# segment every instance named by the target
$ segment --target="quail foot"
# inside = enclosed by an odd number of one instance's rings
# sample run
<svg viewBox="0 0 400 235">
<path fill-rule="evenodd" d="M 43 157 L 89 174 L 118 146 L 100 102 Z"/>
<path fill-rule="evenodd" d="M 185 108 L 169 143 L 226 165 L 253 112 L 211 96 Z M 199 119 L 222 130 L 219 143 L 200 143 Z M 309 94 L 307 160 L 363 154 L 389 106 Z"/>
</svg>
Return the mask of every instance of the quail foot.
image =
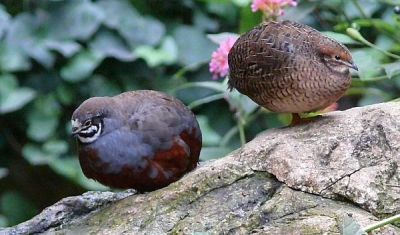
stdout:
<svg viewBox="0 0 400 235">
<path fill-rule="evenodd" d="M 155 190 L 165 186 L 177 180 L 197 166 L 202 143 L 201 131 L 194 115 L 189 109 L 178 100 L 161 92 L 144 90 L 140 91 L 126 92 L 113 97 L 93 97 L 83 102 L 74 112 L 72 116 L 72 134 L 77 138 L 80 164 L 84 174 L 88 177 L 96 180 L 105 185 L 116 188 L 132 188 L 142 192 Z"/>
<path fill-rule="evenodd" d="M 350 68 L 357 70 L 349 51 L 345 46 L 334 40 L 323 35 L 315 29 L 305 25 L 289 21 L 269 22 L 256 27 L 243 35 L 236 41 L 229 53 L 228 60 L 230 72 L 229 79 L 229 86 L 248 96 L 256 103 L 274 112 L 293 114 L 293 124 L 299 123 L 299 114 L 320 110 L 335 102 L 342 97 L 351 84 Z"/>
</svg>

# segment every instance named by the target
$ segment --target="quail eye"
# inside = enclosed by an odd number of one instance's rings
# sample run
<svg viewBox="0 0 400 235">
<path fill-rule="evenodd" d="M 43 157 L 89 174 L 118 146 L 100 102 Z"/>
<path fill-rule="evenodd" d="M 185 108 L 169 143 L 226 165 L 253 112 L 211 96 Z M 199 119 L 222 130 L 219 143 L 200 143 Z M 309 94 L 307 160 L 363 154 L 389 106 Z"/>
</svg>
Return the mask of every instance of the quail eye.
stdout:
<svg viewBox="0 0 400 235">
<path fill-rule="evenodd" d="M 335 58 L 336 60 L 340 60 L 341 58 L 341 57 L 336 55 Z"/>
<path fill-rule="evenodd" d="M 91 124 L 91 120 L 87 120 L 86 122 L 85 120 L 84 126 L 91 126 L 92 122 Z"/>
</svg>

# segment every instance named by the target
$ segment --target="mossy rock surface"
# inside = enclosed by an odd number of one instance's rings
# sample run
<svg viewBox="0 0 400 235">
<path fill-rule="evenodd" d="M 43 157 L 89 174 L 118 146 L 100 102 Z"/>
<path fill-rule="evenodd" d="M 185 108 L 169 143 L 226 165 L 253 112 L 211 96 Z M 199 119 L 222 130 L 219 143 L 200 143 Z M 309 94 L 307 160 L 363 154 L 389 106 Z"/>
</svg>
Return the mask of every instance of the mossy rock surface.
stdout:
<svg viewBox="0 0 400 235">
<path fill-rule="evenodd" d="M 304 125 L 266 131 L 240 149 L 221 159 L 204 163 L 195 170 L 176 182 L 163 189 L 144 194 L 135 194 L 131 191 L 116 193 L 102 192 L 90 192 L 80 196 L 67 198 L 48 208 L 31 220 L 0 232 L 7 234 L 34 233 L 63 234 L 248 234 L 339 234 L 344 218 L 350 216 L 362 226 L 368 225 L 383 217 L 400 213 L 400 151 L 400 105 L 396 103 L 385 103 L 339 112 L 329 113 L 311 123 Z M 400 229 L 393 226 L 387 226 L 376 234 L 400 234 Z"/>
</svg>

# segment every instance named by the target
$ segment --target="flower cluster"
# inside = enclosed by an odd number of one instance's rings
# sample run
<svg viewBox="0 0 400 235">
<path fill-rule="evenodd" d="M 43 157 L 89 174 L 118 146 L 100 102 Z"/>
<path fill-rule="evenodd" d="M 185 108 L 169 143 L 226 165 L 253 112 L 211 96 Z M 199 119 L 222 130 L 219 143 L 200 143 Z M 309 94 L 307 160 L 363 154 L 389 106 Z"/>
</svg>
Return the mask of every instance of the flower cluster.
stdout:
<svg viewBox="0 0 400 235">
<path fill-rule="evenodd" d="M 225 77 L 229 72 L 228 59 L 228 54 L 234 43 L 235 43 L 236 39 L 231 37 L 221 43 L 218 49 L 212 54 L 212 58 L 209 64 L 209 71 L 213 74 L 212 78 L 215 80 L 221 77 Z M 284 13 L 282 8 L 288 6 L 297 6 L 297 0 L 253 0 L 251 6 L 252 12 L 261 11 L 270 16 L 278 16 Z"/>
<path fill-rule="evenodd" d="M 228 37 L 225 41 L 221 42 L 219 48 L 215 51 L 212 54 L 212 58 L 209 64 L 209 70 L 213 75 L 212 79 L 213 77 L 214 80 L 219 78 L 220 77 L 224 77 L 229 73 L 228 56 L 230 50 L 233 46 L 236 40 L 236 39 L 232 37 Z"/>
<path fill-rule="evenodd" d="M 260 11 L 272 16 L 279 16 L 283 14 L 285 12 L 281 9 L 286 6 L 296 6 L 298 1 L 294 0 L 253 0 L 251 6 L 251 8 L 253 12 Z"/>
</svg>

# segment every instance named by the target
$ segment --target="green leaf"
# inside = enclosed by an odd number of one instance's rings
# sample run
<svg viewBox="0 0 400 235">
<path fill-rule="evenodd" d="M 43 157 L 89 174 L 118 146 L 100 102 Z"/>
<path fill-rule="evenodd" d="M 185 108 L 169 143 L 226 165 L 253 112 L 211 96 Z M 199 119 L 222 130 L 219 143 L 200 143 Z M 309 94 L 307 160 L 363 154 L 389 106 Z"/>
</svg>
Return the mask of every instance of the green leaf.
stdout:
<svg viewBox="0 0 400 235">
<path fill-rule="evenodd" d="M 365 40 L 363 36 L 361 35 L 359 31 L 353 28 L 347 28 L 346 30 L 347 34 L 351 36 L 353 38 L 359 41 L 363 41 Z"/>
<path fill-rule="evenodd" d="M 218 45 L 229 38 L 233 38 L 236 39 L 240 36 L 237 34 L 226 32 L 223 33 L 215 34 L 208 34 L 207 36 L 210 40 Z"/>
<path fill-rule="evenodd" d="M 389 79 L 390 79 L 395 76 L 400 74 L 400 62 L 398 62 L 400 61 L 388 64 L 384 64 L 382 65 Z"/>
<path fill-rule="evenodd" d="M 10 226 L 8 221 L 7 217 L 3 216 L 5 215 L 0 214 L 0 228 L 6 227 Z"/>
<path fill-rule="evenodd" d="M 232 2 L 236 5 L 240 7 L 250 7 L 251 0 L 232 0 Z"/>
<path fill-rule="evenodd" d="M 135 19 L 140 18 L 140 16 L 136 9 L 132 7 L 132 6 L 129 2 L 125 0 L 115 1 L 104 0 L 100 0 L 95 3 L 98 7 L 102 9 L 105 15 L 104 24 L 108 27 L 112 29 L 117 29 L 119 28 L 121 23 L 126 20 L 130 20 L 127 18 Z"/>
<path fill-rule="evenodd" d="M 328 31 L 324 31 L 326 32 L 322 32 L 322 34 L 339 42 L 345 44 L 361 44 L 350 37 L 348 35 L 334 32 Z"/>
<path fill-rule="evenodd" d="M 205 62 L 210 60 L 212 52 L 218 47 L 208 39 L 205 34 L 196 28 L 188 26 L 179 26 L 174 30 L 173 36 L 177 44 L 178 50 L 178 61 L 183 65 L 188 65 L 195 64 L 201 62 Z M 188 40 L 188 35 L 190 35 L 190 40 Z"/>
<path fill-rule="evenodd" d="M 0 101 L 0 114 L 2 114 L 12 112 L 20 109 L 32 100 L 33 100 L 36 94 L 34 90 L 29 88 L 19 88 L 15 90 L 14 90 L 5 97 L 3 97 Z"/>
<path fill-rule="evenodd" d="M 381 34 L 376 38 L 375 43 L 377 47 L 383 49 L 381 50 L 389 51 L 393 49 L 396 45 L 396 43 L 394 39 L 389 37 L 388 35 Z"/>
<path fill-rule="evenodd" d="M 163 41 L 159 49 L 156 49 L 152 47 L 148 46 L 140 46 L 135 49 L 134 53 L 140 58 L 144 59 L 149 66 L 151 67 L 155 67 L 164 64 L 169 65 L 173 63 L 177 60 L 177 56 L 178 52 L 177 46 L 173 38 L 171 37 L 166 37 Z"/>
<path fill-rule="evenodd" d="M 24 71 L 28 70 L 31 68 L 31 64 L 28 57 L 26 55 L 21 49 L 21 48 L 15 46 L 9 45 L 10 44 L 4 42 L 0 42 L 0 69 L 5 72 L 9 72 Z"/>
<path fill-rule="evenodd" d="M 103 59 L 103 56 L 97 52 L 92 50 L 83 50 L 73 57 L 69 63 L 61 69 L 61 77 L 65 80 L 71 82 L 78 82 L 83 80 L 89 77 L 92 73 L 95 68 L 100 64 Z"/>
<path fill-rule="evenodd" d="M 370 48 L 364 48 L 366 49 L 361 49 L 353 50 L 352 54 L 354 62 L 358 66 L 359 72 L 358 70 L 358 74 L 361 80 L 371 80 L 375 77 L 380 74 L 382 70 L 381 63 L 380 61 L 384 58 L 384 55 L 380 52 Z"/>
<path fill-rule="evenodd" d="M 128 43 L 132 49 L 133 49 L 142 44 L 147 45 L 155 45 L 160 42 L 165 33 L 165 28 L 163 23 L 155 19 L 147 17 L 142 17 L 133 7 L 133 6 L 126 1 L 123 0 L 119 1 L 115 1 L 103 0 L 96 3 L 105 13 L 106 18 L 104 24 L 110 28 L 118 31 L 124 38 Z"/>
<path fill-rule="evenodd" d="M 209 95 L 207 96 L 196 100 L 192 102 L 187 106 L 191 109 L 197 108 L 195 107 L 205 104 L 211 103 L 211 102 L 225 98 L 225 94 L 221 93 L 217 93 L 219 94 Z"/>
<path fill-rule="evenodd" d="M 50 156 L 42 150 L 39 146 L 31 144 L 26 144 L 23 148 L 22 152 L 24 157 L 30 164 L 35 165 L 40 165 L 47 164 L 50 160 Z"/>
<path fill-rule="evenodd" d="M 201 30 L 210 32 L 214 32 L 218 30 L 219 25 L 217 20 L 207 15 L 203 12 L 200 10 L 198 9 L 194 11 L 193 24 L 196 28 L 202 29 Z"/>
<path fill-rule="evenodd" d="M 214 145 L 214 146 L 218 145 L 221 139 L 221 137 L 214 129 L 213 130 L 209 124 L 209 121 L 207 117 L 206 116 L 198 115 L 197 118 L 198 123 L 199 123 L 203 138 L 203 145 Z"/>
<path fill-rule="evenodd" d="M 100 30 L 95 36 L 92 42 L 90 42 L 89 46 L 92 51 L 94 51 L 103 57 L 113 57 L 119 60 L 124 61 L 134 61 L 135 57 L 131 50 L 125 44 L 122 39 L 115 34 L 108 30 Z"/>
<path fill-rule="evenodd" d="M 16 90 L 18 86 L 18 82 L 16 78 L 13 74 L 2 74 L 4 75 L 0 75 L 0 102 L 8 96 L 15 90 Z"/>
<path fill-rule="evenodd" d="M 243 111 L 243 114 L 249 114 L 253 112 L 258 106 L 258 105 L 247 96 L 240 93 L 236 90 L 231 91 L 233 92 L 226 91 L 226 99 L 230 105 L 230 109 L 233 110 L 239 110 Z"/>
<path fill-rule="evenodd" d="M 86 88 L 88 89 L 88 94 L 90 94 L 90 96 L 113 96 L 118 94 L 122 92 L 118 86 L 111 80 L 109 80 L 105 77 L 97 74 L 90 78 L 90 82 Z"/>
<path fill-rule="evenodd" d="M 6 191 L 1 195 L 0 200 L 0 207 L 2 210 L 3 215 L 7 218 L 9 226 L 15 225 L 19 223 L 23 222 L 31 218 L 38 212 L 34 205 L 29 199 L 25 197 L 21 194 L 15 191 Z"/>
<path fill-rule="evenodd" d="M 72 180 L 72 181 L 77 183 L 83 187 L 89 190 L 103 191 L 108 189 L 108 188 L 93 180 L 86 178 L 83 174 L 77 158 L 77 157 L 68 156 L 70 157 L 60 158 L 55 161 L 53 161 L 49 162 L 49 166 L 56 172 L 61 175 L 65 176 L 67 178 Z"/>
<path fill-rule="evenodd" d="M 55 59 L 54 55 L 47 49 L 43 40 L 40 35 L 40 19 L 29 13 L 25 12 L 16 16 L 13 20 L 9 28 L 8 32 L 6 36 L 6 41 L 7 45 L 16 48 L 25 54 L 28 55 L 46 68 L 49 68 L 53 66 Z"/>
<path fill-rule="evenodd" d="M 297 22 L 299 22 L 303 21 L 312 14 L 315 9 L 317 5 L 322 4 L 318 1 L 303 1 L 295 7 L 288 7 L 284 9 L 284 14 L 281 18 L 283 19 L 281 20 L 289 20 Z"/>
<path fill-rule="evenodd" d="M 27 42 L 25 46 L 25 51 L 30 57 L 34 59 L 43 66 L 48 69 L 52 67 L 53 66 L 55 61 L 55 57 L 46 47 L 44 43 L 45 42 L 33 41 L 28 42 L 30 43 Z"/>
<path fill-rule="evenodd" d="M 240 21 L 239 32 L 242 33 L 246 32 L 250 30 L 262 22 L 262 13 L 260 12 L 252 12 L 250 6 L 248 7 L 243 7 L 240 11 Z"/>
<path fill-rule="evenodd" d="M 176 88 L 175 91 L 177 91 L 183 89 L 194 88 L 199 87 L 211 89 L 216 91 L 224 93 L 227 89 L 227 85 L 224 83 L 212 81 L 203 81 L 201 82 L 194 82 L 183 84 L 183 85 Z"/>
<path fill-rule="evenodd" d="M 73 89 L 74 88 L 69 87 L 64 84 L 63 84 L 59 86 L 58 85 L 56 92 L 57 97 L 62 104 L 69 105 L 74 101 L 75 97 L 75 93 Z"/>
<path fill-rule="evenodd" d="M 35 111 L 31 113 L 30 113 L 28 117 L 28 121 L 29 125 L 27 131 L 27 135 L 32 139 L 38 141 L 43 141 L 49 138 L 55 131 L 58 124 L 58 121 L 57 116 L 49 115 L 47 115 L 41 112 Z"/>
<path fill-rule="evenodd" d="M 0 180 L 8 175 L 9 171 L 7 168 L 0 168 Z"/>
<path fill-rule="evenodd" d="M 121 24 L 121 25 L 118 31 L 128 42 L 132 49 L 137 46 L 142 44 L 149 45 L 155 45 L 160 42 L 165 33 L 165 26 L 159 21 L 149 17 L 141 18 L 136 20 L 132 20 L 126 21 L 126 24 Z"/>
<path fill-rule="evenodd" d="M 49 140 L 51 141 L 47 141 L 43 146 L 43 150 L 47 152 L 59 156 L 57 155 L 65 154 L 68 150 L 68 145 L 66 141 L 58 140 Z"/>
<path fill-rule="evenodd" d="M 208 1 L 208 3 L 206 6 L 209 13 L 217 15 L 229 22 L 234 22 L 238 17 L 239 19 L 237 12 L 237 7 L 233 4 L 232 4 L 231 0 L 221 0 L 215 1 L 217 0 L 210 0 L 212 1 Z"/>
<path fill-rule="evenodd" d="M 42 96 L 35 100 L 34 107 L 27 115 L 27 119 L 28 125 L 27 133 L 28 137 L 36 141 L 44 141 L 53 135 L 56 130 L 58 124 L 59 118 L 60 113 L 61 114 L 59 105 L 53 95 L 49 95 L 47 96 Z"/>
<path fill-rule="evenodd" d="M 208 160 L 220 158 L 225 156 L 234 150 L 234 149 L 226 147 L 203 147 L 201 151 L 200 158 L 201 161 L 208 161 Z"/>
<path fill-rule="evenodd" d="M 105 17 L 104 11 L 94 3 L 92 1 L 84 0 L 79 1 L 50 1 L 50 10 L 49 8 L 50 17 L 48 21 L 48 25 L 49 37 L 56 39 L 62 39 L 67 40 L 72 39 L 87 40 L 97 31 Z"/>
<path fill-rule="evenodd" d="M 62 158 L 58 159 L 50 164 L 50 166 L 53 170 L 59 174 L 64 176 L 70 179 L 73 179 L 75 183 L 79 177 L 81 170 L 79 163 L 76 157 L 65 157 L 67 158 Z"/>
<path fill-rule="evenodd" d="M 66 41 L 68 40 L 63 41 L 57 40 L 47 40 L 46 42 L 45 40 L 45 45 L 48 49 L 53 50 L 54 50 L 60 53 L 64 56 L 68 58 L 77 53 L 81 48 L 80 44 L 77 43 L 73 41 Z"/>
<path fill-rule="evenodd" d="M 365 106 L 374 104 L 381 103 L 385 101 L 385 97 L 383 96 L 378 95 L 364 94 L 360 100 L 358 101 L 358 105 L 356 106 Z"/>
<path fill-rule="evenodd" d="M 342 7 L 341 11 L 344 11 L 344 15 L 350 19 L 359 18 L 371 18 L 372 14 L 377 11 L 380 7 L 381 6 L 379 2 L 379 1 L 362 0 L 358 0 L 360 5 L 361 5 L 362 9 L 366 16 L 364 17 L 361 13 L 357 8 L 353 1 L 342 1 L 346 4 L 344 6 L 340 6 Z"/>
<path fill-rule="evenodd" d="M 2 5 L 0 5 L 0 38 L 2 38 L 2 37 L 8 28 L 9 26 L 10 20 L 10 16 L 7 12 L 4 6 Z"/>
</svg>

